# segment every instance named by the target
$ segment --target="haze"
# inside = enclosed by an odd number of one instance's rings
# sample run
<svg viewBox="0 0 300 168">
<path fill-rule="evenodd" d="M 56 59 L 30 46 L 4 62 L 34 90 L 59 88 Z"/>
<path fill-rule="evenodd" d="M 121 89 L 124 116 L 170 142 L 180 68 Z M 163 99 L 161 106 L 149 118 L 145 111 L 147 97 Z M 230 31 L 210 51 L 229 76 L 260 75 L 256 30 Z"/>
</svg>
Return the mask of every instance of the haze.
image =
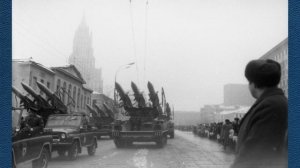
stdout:
<svg viewBox="0 0 300 168">
<path fill-rule="evenodd" d="M 164 86 L 167 101 L 174 106 L 176 111 L 199 111 L 204 104 L 221 104 L 223 100 L 223 85 L 230 83 L 246 83 L 244 76 L 244 68 L 248 61 L 260 57 L 288 36 L 288 0 L 282 0 L 192 0 L 130 0 L 91 0 L 87 1 L 73 0 L 13 0 L 13 58 L 27 58 L 32 57 L 34 61 L 41 63 L 47 66 L 58 66 L 67 64 L 67 59 L 72 51 L 73 40 L 75 31 L 84 17 L 93 35 L 93 48 L 97 66 L 102 68 L 104 84 L 104 93 L 111 95 L 117 69 L 122 65 L 133 62 L 137 64 L 127 69 L 122 69 L 117 76 L 117 80 L 125 90 L 131 90 L 129 81 L 135 81 L 141 90 L 145 90 L 147 81 L 151 81 L 158 92 Z"/>
</svg>

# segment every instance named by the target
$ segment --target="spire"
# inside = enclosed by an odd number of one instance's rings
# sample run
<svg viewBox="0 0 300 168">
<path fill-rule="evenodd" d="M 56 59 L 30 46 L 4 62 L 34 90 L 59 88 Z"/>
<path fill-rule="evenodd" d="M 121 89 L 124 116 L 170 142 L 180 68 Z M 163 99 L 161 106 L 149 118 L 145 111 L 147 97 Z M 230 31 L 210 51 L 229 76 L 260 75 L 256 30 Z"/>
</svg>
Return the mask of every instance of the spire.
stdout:
<svg viewBox="0 0 300 168">
<path fill-rule="evenodd" d="M 81 20 L 81 25 L 86 25 L 86 22 L 85 11 L 83 11 L 82 22 Z"/>
<path fill-rule="evenodd" d="M 83 12 L 81 20 L 78 27 L 75 32 L 73 43 L 73 50 L 69 58 L 69 63 L 75 65 L 81 73 L 83 77 L 86 81 L 88 87 L 90 87 L 99 92 L 102 92 L 102 83 L 103 82 L 98 79 L 101 74 L 95 73 L 95 58 L 93 54 L 93 49 L 92 42 L 93 32 L 89 30 L 89 28 L 85 12 Z"/>
</svg>

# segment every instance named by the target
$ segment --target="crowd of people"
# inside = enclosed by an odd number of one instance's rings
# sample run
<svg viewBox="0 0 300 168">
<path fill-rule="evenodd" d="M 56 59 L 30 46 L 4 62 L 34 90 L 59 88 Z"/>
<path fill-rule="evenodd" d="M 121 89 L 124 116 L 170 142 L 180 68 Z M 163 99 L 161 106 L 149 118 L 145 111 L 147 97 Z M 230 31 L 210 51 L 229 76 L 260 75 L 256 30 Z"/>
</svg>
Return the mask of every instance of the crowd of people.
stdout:
<svg viewBox="0 0 300 168">
<path fill-rule="evenodd" d="M 231 147 L 235 149 L 235 159 L 230 168 L 287 168 L 287 155 L 288 129 L 287 125 L 288 107 L 288 102 L 287 98 L 284 94 L 283 90 L 278 87 L 281 77 L 281 67 L 279 63 L 273 60 L 268 59 L 266 60 L 260 59 L 250 61 L 246 66 L 245 71 L 245 76 L 248 81 L 248 87 L 251 94 L 256 100 L 249 110 L 240 121 L 236 118 L 233 122 L 227 119 L 224 123 L 199 124 L 192 129 L 194 133 L 200 136 L 215 139 L 223 144 L 224 148 Z"/>
<path fill-rule="evenodd" d="M 234 150 L 237 142 L 237 137 L 239 129 L 239 118 L 235 118 L 232 122 L 228 119 L 225 120 L 225 122 L 221 122 L 215 123 L 217 122 L 205 124 L 199 124 L 195 126 L 194 125 L 192 130 L 194 134 L 199 136 L 202 137 L 206 137 L 212 140 L 215 140 L 222 144 L 225 150 L 228 148 L 230 148 Z"/>
</svg>

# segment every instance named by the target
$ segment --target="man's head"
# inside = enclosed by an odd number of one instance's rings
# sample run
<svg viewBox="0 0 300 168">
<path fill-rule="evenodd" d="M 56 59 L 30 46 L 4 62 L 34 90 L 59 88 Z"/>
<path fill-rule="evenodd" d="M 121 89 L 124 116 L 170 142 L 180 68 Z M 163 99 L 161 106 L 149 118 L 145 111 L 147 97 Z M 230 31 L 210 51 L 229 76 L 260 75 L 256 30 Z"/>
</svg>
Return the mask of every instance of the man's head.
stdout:
<svg viewBox="0 0 300 168">
<path fill-rule="evenodd" d="M 270 88 L 275 87 L 279 84 L 281 76 L 281 67 L 279 63 L 273 60 L 268 59 L 264 60 L 259 59 L 257 60 L 253 60 L 248 63 L 245 69 L 245 76 L 247 79 L 249 83 L 249 87 L 250 91 L 253 96 L 253 97 L 257 98 L 257 94 L 255 93 L 256 89 L 260 89 L 262 90 L 266 88 Z"/>
</svg>

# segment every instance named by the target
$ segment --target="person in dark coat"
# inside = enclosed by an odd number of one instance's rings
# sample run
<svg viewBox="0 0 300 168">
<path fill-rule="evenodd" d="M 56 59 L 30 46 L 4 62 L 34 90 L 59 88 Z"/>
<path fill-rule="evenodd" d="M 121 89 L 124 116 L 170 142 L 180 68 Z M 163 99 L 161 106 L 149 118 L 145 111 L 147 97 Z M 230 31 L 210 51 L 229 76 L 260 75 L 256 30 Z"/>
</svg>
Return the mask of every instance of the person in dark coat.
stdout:
<svg viewBox="0 0 300 168">
<path fill-rule="evenodd" d="M 234 118 L 234 121 L 232 125 L 234 131 L 234 135 L 238 135 L 239 127 L 239 118 Z"/>
<path fill-rule="evenodd" d="M 223 146 L 226 151 L 226 147 L 230 144 L 230 139 L 229 137 L 230 133 L 231 128 L 232 130 L 232 125 L 229 119 L 227 119 L 226 118 L 225 123 L 222 127 L 222 132 Z"/>
<path fill-rule="evenodd" d="M 21 127 L 21 131 L 26 132 L 30 131 L 33 134 L 31 135 L 36 135 L 40 133 L 40 131 L 41 133 L 44 127 L 44 123 L 42 118 L 33 111 L 31 110 L 29 110 L 28 113 L 29 114 L 24 120 L 23 122 L 22 120 Z"/>
<path fill-rule="evenodd" d="M 253 60 L 248 63 L 245 70 L 245 76 L 249 82 L 249 89 L 253 97 L 257 100 L 242 119 L 240 123 L 240 128 L 238 136 L 238 141 L 236 151 L 236 158 L 231 168 L 276 168 L 287 167 L 287 157 L 285 141 L 285 136 L 287 132 L 287 119 L 288 105 L 287 99 L 284 95 L 283 91 L 277 87 L 279 83 L 281 75 L 281 69 L 280 64 L 272 60 Z"/>
</svg>

